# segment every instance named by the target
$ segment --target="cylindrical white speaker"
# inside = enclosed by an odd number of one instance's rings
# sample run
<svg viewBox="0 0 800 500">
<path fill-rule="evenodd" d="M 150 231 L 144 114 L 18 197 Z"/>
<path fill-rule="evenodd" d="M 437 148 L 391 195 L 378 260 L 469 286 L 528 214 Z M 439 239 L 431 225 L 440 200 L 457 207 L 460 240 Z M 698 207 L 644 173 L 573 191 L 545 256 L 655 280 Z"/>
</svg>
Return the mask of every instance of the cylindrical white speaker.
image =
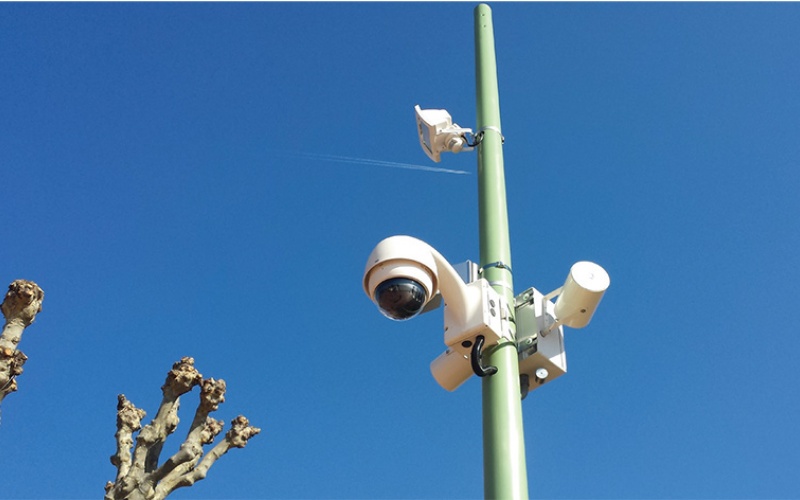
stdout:
<svg viewBox="0 0 800 500">
<path fill-rule="evenodd" d="M 555 317 L 564 325 L 573 328 L 581 328 L 587 325 L 591 319 L 603 295 L 610 284 L 610 277 L 604 269 L 595 263 L 584 261 L 573 264 L 562 290 L 555 303 Z"/>
</svg>

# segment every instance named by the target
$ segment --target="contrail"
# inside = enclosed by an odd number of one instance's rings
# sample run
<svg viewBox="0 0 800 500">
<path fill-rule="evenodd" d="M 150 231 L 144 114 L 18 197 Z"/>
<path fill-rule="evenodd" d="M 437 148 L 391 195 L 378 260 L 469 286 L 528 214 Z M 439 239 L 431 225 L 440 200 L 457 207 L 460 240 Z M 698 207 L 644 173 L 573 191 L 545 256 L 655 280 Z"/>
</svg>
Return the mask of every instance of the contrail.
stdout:
<svg viewBox="0 0 800 500">
<path fill-rule="evenodd" d="M 309 159 L 333 162 L 380 166 L 391 168 L 398 168 L 450 174 L 461 175 L 469 175 L 468 171 L 450 169 L 389 161 L 379 160 L 323 154 L 298 152 L 288 152 L 280 154 L 292 157 Z"/>
</svg>

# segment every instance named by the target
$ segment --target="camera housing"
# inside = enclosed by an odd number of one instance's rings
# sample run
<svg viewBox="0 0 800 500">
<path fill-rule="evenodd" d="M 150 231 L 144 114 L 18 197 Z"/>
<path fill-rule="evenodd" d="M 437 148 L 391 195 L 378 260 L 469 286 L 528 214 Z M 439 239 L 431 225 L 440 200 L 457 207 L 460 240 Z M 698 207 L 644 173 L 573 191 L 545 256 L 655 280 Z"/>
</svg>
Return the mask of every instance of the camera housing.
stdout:
<svg viewBox="0 0 800 500">
<path fill-rule="evenodd" d="M 368 258 L 363 281 L 364 291 L 377 306 L 382 314 L 391 319 L 401 321 L 410 319 L 421 313 L 426 305 L 438 292 L 437 266 L 427 244 L 411 236 L 394 236 L 383 240 L 377 245 Z"/>
<path fill-rule="evenodd" d="M 485 279 L 479 279 L 466 283 L 452 265 L 437 251 L 425 242 L 409 236 L 400 235 L 383 239 L 371 253 L 366 264 L 363 280 L 364 291 L 386 317 L 395 320 L 407 320 L 435 308 L 440 300 L 444 301 L 444 342 L 449 349 L 431 364 L 431 371 L 438 383 L 447 390 L 454 390 L 475 372 L 471 364 L 473 351 L 479 351 L 482 344 L 490 347 L 504 337 L 509 337 L 508 304 L 489 284 Z M 476 273 L 470 272 L 472 266 L 467 263 L 467 273 L 472 279 Z M 478 336 L 484 337 L 478 344 Z"/>
<path fill-rule="evenodd" d="M 476 337 L 483 333 L 489 343 L 492 339 L 496 340 L 503 336 L 504 323 L 507 319 L 506 310 L 506 301 L 489 284 L 485 279 L 479 279 L 467 284 L 461 288 L 464 299 L 462 304 L 445 301 L 445 328 L 444 341 L 447 346 L 455 349 L 463 354 L 469 354 Z M 486 333 L 490 334 L 487 338 Z"/>
</svg>

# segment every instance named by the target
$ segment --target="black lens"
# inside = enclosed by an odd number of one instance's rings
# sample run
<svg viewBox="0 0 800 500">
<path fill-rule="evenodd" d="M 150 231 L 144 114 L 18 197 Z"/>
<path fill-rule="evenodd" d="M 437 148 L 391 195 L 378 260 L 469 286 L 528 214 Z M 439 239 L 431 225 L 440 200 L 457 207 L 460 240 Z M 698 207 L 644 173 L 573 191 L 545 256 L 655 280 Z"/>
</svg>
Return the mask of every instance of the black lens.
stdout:
<svg viewBox="0 0 800 500">
<path fill-rule="evenodd" d="M 413 280 L 406 278 L 395 278 L 386 281 L 377 286 L 375 292 L 375 299 L 381 312 L 388 317 L 395 320 L 406 320 L 418 315 L 426 303 L 426 292 L 423 286 L 419 283 Z"/>
</svg>

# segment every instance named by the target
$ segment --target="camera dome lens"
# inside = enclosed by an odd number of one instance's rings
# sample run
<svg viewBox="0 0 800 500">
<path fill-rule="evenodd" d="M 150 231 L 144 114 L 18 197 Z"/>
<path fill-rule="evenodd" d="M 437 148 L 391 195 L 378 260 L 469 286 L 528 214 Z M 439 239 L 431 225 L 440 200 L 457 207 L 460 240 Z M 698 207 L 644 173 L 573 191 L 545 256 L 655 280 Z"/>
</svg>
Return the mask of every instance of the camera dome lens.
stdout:
<svg viewBox="0 0 800 500">
<path fill-rule="evenodd" d="M 394 278 L 383 282 L 376 287 L 375 292 L 375 300 L 381 312 L 390 319 L 397 320 L 405 320 L 410 319 L 420 313 L 426 302 L 426 290 L 421 284 L 413 280 L 406 278 Z"/>
</svg>

